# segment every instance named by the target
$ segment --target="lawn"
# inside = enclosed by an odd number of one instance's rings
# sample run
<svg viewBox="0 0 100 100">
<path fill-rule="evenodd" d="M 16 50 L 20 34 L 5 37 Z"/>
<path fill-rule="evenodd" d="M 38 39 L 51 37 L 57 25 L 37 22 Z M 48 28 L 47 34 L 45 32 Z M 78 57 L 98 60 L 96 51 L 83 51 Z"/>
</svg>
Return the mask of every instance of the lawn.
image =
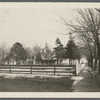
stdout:
<svg viewBox="0 0 100 100">
<path fill-rule="evenodd" d="M 19 77 L 15 77 L 14 79 L 4 78 L 4 76 L 0 76 L 0 92 L 71 92 L 72 90 L 72 88 L 73 80 L 72 80 L 68 77 L 55 78 L 49 77 L 42 78 L 38 76 L 37 76 L 33 78 Z"/>
</svg>

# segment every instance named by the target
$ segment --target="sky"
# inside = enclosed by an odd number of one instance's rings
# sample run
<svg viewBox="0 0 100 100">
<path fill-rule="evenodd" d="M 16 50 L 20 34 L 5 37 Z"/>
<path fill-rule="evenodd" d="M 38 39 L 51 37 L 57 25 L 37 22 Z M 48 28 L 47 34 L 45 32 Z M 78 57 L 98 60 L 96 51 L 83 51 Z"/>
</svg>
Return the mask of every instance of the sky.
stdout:
<svg viewBox="0 0 100 100">
<path fill-rule="evenodd" d="M 32 47 L 36 44 L 37 44 L 42 47 L 44 47 L 45 43 L 47 42 L 49 46 L 53 48 L 55 46 L 55 42 L 56 38 L 59 38 L 64 46 L 65 45 L 66 45 L 69 38 L 69 35 L 58 34 L 61 33 L 68 34 L 69 32 L 65 25 L 61 24 L 62 21 L 58 15 L 62 16 L 64 18 L 68 21 L 72 18 L 76 17 L 75 16 L 75 12 L 72 7 L 69 9 L 66 4 L 62 5 L 64 4 L 57 5 L 56 3 L 56 6 L 52 4 L 51 5 L 38 3 L 39 4 L 34 4 L 30 6 L 26 5 L 26 6 L 7 6 L 1 7 L 1 4 L 0 7 L 0 43 L 4 43 L 3 42 L 7 43 L 7 45 L 12 46 L 15 42 L 19 42 L 28 47 Z"/>
</svg>

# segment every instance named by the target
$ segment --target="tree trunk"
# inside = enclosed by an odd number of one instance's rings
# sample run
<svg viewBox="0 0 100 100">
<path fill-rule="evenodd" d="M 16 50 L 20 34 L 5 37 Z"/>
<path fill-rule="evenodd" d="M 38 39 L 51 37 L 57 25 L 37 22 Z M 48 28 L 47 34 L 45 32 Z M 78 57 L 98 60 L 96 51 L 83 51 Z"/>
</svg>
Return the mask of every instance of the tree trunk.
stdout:
<svg viewBox="0 0 100 100">
<path fill-rule="evenodd" d="M 14 64 L 14 57 L 13 59 L 13 66 Z"/>
<path fill-rule="evenodd" d="M 91 66 L 91 62 L 89 58 L 88 65 Z"/>
<path fill-rule="evenodd" d="M 89 58 L 88 62 L 88 66 L 92 67 L 93 69 L 93 58 Z"/>
<path fill-rule="evenodd" d="M 94 70 L 98 69 L 97 68 L 97 62 L 98 60 L 96 56 L 95 59 Z"/>
<path fill-rule="evenodd" d="M 69 65 L 71 65 L 71 59 L 69 59 Z"/>
<path fill-rule="evenodd" d="M 99 61 L 99 75 L 100 73 L 100 43 L 97 44 L 98 49 L 98 53 Z"/>
<path fill-rule="evenodd" d="M 57 66 L 58 64 L 58 58 L 57 60 Z"/>
<path fill-rule="evenodd" d="M 99 75 L 100 73 L 100 56 L 99 58 Z"/>
<path fill-rule="evenodd" d="M 90 63 L 90 67 L 93 68 L 93 57 L 91 53 Z"/>
<path fill-rule="evenodd" d="M 97 64 L 98 58 L 98 53 L 97 46 L 95 46 L 95 50 L 94 55 L 95 53 L 95 59 L 94 70 L 98 69 L 97 68 Z"/>
<path fill-rule="evenodd" d="M 64 60 L 60 59 L 60 65 L 62 65 L 62 61 Z"/>
<path fill-rule="evenodd" d="M 91 66 L 93 69 L 93 58 L 91 58 Z"/>
<path fill-rule="evenodd" d="M 73 59 L 72 61 L 72 66 L 73 64 Z"/>
<path fill-rule="evenodd" d="M 70 59 L 70 65 L 72 65 L 72 59 Z"/>
</svg>

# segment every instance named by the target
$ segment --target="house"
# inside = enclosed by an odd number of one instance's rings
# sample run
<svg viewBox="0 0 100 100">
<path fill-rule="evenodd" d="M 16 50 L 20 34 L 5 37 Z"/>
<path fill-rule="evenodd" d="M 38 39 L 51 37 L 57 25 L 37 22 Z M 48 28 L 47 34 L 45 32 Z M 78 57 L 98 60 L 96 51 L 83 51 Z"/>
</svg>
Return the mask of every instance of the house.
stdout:
<svg viewBox="0 0 100 100">
<path fill-rule="evenodd" d="M 26 64 L 29 65 L 34 65 L 36 63 L 35 56 L 36 55 L 32 56 L 31 56 L 26 59 Z"/>
<path fill-rule="evenodd" d="M 46 64 L 47 65 L 51 64 L 55 64 L 56 62 L 55 54 L 53 52 L 47 53 L 45 49 L 42 49 L 41 55 L 42 59 L 42 64 Z"/>
</svg>

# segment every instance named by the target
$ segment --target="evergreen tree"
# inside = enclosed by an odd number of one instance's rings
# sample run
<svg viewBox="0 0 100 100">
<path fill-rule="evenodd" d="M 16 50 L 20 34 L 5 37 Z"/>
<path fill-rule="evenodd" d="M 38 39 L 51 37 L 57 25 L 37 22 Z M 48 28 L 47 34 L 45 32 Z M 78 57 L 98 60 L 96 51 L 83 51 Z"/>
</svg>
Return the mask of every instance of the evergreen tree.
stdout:
<svg viewBox="0 0 100 100">
<path fill-rule="evenodd" d="M 66 58 L 70 59 L 69 60 L 70 65 L 72 62 L 72 60 L 79 59 L 80 59 L 80 53 L 78 48 L 74 41 L 72 39 L 70 40 L 69 40 L 66 47 L 65 46 L 66 52 Z"/>
<path fill-rule="evenodd" d="M 38 54 L 36 56 L 36 61 L 38 64 L 42 62 L 42 58 L 40 52 L 38 52 Z"/>
<path fill-rule="evenodd" d="M 9 58 L 10 59 L 11 57 L 14 61 L 15 59 L 17 64 L 20 60 L 24 60 L 24 62 L 27 58 L 27 53 L 23 47 L 21 43 L 16 42 L 13 46 L 10 51 L 8 59 Z"/>
<path fill-rule="evenodd" d="M 56 47 L 54 48 L 55 56 L 57 59 L 57 64 L 62 62 L 63 58 L 64 50 L 63 44 L 61 42 L 59 38 L 57 38 L 56 41 L 55 45 L 56 43 Z"/>
<path fill-rule="evenodd" d="M 45 51 L 45 58 L 49 59 L 51 52 L 51 51 L 48 44 L 46 42 L 45 44 L 45 49 L 44 47 Z"/>
</svg>

